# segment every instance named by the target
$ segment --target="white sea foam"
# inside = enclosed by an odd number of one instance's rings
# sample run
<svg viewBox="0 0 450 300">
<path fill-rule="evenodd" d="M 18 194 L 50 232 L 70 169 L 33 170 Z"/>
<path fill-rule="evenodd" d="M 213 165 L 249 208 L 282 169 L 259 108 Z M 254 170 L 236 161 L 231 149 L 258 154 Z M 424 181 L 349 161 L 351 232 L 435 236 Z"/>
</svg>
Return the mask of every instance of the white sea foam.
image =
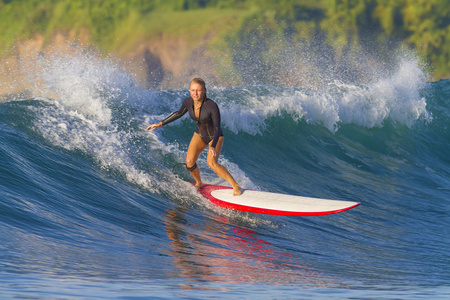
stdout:
<svg viewBox="0 0 450 300">
<path fill-rule="evenodd" d="M 160 175 L 149 173 L 141 168 L 133 156 L 138 149 L 134 149 L 130 140 L 138 134 L 131 133 L 118 129 L 117 123 L 124 122 L 131 122 L 131 120 L 114 120 L 113 109 L 127 109 L 125 103 L 128 98 L 140 99 L 140 89 L 126 73 L 112 60 L 101 58 L 91 51 L 80 49 L 75 54 L 67 55 L 58 55 L 39 59 L 41 74 L 29 74 L 38 78 L 40 84 L 35 87 L 34 94 L 41 95 L 36 98 L 49 104 L 33 108 L 38 118 L 36 125 L 45 138 L 59 147 L 70 150 L 79 150 L 93 157 L 103 169 L 121 173 L 131 182 L 141 186 L 153 192 L 161 191 L 161 176 L 170 176 L 170 174 Z"/>
<path fill-rule="evenodd" d="M 245 96 L 236 101 L 236 99 L 231 99 L 226 95 L 229 89 L 222 89 L 216 92 L 221 102 L 229 102 L 235 101 L 231 106 L 227 103 L 220 105 L 225 127 L 234 132 L 242 131 L 252 134 L 260 134 L 266 128 L 265 120 L 273 116 L 279 116 L 283 113 L 287 113 L 296 120 L 302 119 L 311 124 L 322 125 L 335 133 L 342 124 L 355 124 L 359 126 L 370 128 L 383 126 L 386 121 L 390 121 L 395 124 L 411 126 L 420 118 L 430 119 L 431 117 L 426 108 L 426 100 L 420 93 L 426 82 L 426 76 L 414 59 L 404 59 L 399 65 L 399 71 L 371 83 L 358 85 L 348 84 L 337 81 L 331 82 L 326 89 L 316 91 L 300 88 L 291 88 L 273 87 L 271 91 L 262 93 L 256 88 L 253 93 L 240 93 Z M 235 94 L 235 88 L 231 88 Z"/>
</svg>

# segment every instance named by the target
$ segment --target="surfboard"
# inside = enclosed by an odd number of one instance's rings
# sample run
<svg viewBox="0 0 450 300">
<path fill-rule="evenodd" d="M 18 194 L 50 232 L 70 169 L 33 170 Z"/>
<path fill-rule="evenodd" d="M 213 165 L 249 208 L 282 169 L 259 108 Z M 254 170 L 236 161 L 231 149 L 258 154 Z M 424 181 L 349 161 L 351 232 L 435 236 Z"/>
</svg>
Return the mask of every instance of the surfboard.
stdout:
<svg viewBox="0 0 450 300">
<path fill-rule="evenodd" d="M 316 216 L 333 214 L 345 211 L 360 205 L 359 202 L 326 199 L 307 197 L 262 191 L 246 190 L 239 196 L 233 196 L 233 189 L 229 187 L 217 185 L 210 185 L 206 184 L 197 191 L 204 197 L 211 201 L 215 205 L 230 209 L 254 213 L 289 216 Z"/>
</svg>

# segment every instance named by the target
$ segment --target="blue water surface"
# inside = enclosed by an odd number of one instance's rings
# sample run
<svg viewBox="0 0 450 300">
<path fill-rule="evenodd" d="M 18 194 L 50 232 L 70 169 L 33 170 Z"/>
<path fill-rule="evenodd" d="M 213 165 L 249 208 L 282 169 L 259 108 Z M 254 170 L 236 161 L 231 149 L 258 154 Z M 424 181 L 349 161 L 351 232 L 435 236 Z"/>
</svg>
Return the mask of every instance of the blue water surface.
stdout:
<svg viewBox="0 0 450 300">
<path fill-rule="evenodd" d="M 252 214 L 215 207 L 199 195 L 188 182 L 192 180 L 184 167 L 172 167 L 183 162 L 195 124 L 186 117 L 153 132 L 144 131 L 148 124 L 159 121 L 178 108 L 187 93 L 186 89 L 153 91 L 133 85 L 117 72 L 79 72 L 72 64 L 69 72 L 60 63 L 43 78 L 54 95 L 13 100 L 0 104 L 0 295 L 5 298 L 66 299 L 281 298 L 446 299 L 450 297 L 450 221 L 450 160 L 448 153 L 450 142 L 450 80 L 428 83 L 419 74 L 399 72 L 374 83 L 356 85 L 336 82 L 319 91 L 300 87 L 260 86 L 210 87 L 207 95 L 219 103 L 226 142 L 220 160 L 244 188 L 298 195 L 362 202 L 360 206 L 338 214 L 315 217 L 288 217 Z M 227 184 L 207 167 L 205 153 L 197 161 L 205 183 Z"/>
</svg>

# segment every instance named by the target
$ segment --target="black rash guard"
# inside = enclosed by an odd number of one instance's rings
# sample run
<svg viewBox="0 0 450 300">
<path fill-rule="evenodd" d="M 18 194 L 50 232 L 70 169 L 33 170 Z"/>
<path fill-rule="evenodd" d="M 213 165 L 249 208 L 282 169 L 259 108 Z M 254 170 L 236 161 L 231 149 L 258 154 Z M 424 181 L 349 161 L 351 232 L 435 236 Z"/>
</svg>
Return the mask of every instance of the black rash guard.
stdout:
<svg viewBox="0 0 450 300">
<path fill-rule="evenodd" d="M 195 121 L 197 125 L 195 130 L 200 136 L 206 144 L 209 144 L 212 139 L 211 147 L 215 148 L 220 136 L 224 136 L 222 130 L 220 126 L 220 112 L 218 107 L 216 103 L 209 98 L 205 98 L 199 110 L 199 119 L 195 117 L 194 101 L 191 96 L 184 100 L 182 105 L 178 111 L 174 112 L 162 122 L 163 125 L 167 124 L 176 120 L 181 117 L 188 111 L 191 118 Z"/>
</svg>

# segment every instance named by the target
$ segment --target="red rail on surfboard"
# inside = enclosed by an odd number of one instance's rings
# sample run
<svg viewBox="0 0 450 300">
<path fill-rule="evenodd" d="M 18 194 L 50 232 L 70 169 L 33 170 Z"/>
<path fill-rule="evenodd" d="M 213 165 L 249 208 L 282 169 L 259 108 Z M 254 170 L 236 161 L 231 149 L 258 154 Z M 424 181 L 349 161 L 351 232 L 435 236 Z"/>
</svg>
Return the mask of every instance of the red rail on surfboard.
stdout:
<svg viewBox="0 0 450 300">
<path fill-rule="evenodd" d="M 255 213 L 288 216 L 315 216 L 332 214 L 341 212 L 358 206 L 360 202 L 323 199 L 275 193 L 249 190 L 244 190 L 242 195 L 238 196 L 233 196 L 233 189 L 230 187 L 215 185 L 211 185 L 205 184 L 198 192 L 203 196 L 208 199 L 214 204 L 225 208 Z"/>
</svg>

